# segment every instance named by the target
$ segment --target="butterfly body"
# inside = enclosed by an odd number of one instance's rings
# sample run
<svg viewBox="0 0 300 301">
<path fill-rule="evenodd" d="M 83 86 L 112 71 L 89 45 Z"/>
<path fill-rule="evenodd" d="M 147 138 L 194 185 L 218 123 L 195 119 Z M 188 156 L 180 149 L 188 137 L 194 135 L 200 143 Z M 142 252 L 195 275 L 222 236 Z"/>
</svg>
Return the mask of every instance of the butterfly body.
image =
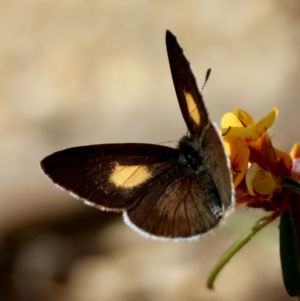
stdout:
<svg viewBox="0 0 300 301">
<path fill-rule="evenodd" d="M 217 131 L 210 121 L 200 93 L 197 87 L 195 79 L 190 69 L 189 64 L 175 38 L 168 30 L 166 37 L 168 55 L 174 84 L 180 107 L 185 121 L 189 130 L 189 135 L 185 135 L 179 142 L 177 148 L 171 148 L 167 146 L 137 143 L 92 145 L 67 149 L 53 154 L 47 157 L 41 162 L 41 166 L 45 173 L 60 187 L 71 192 L 75 196 L 102 210 L 122 211 L 125 222 L 134 229 L 145 235 L 160 239 L 176 239 L 195 238 L 215 227 L 223 216 L 225 211 L 231 207 L 234 201 L 231 177 L 228 161 L 221 140 Z"/>
</svg>

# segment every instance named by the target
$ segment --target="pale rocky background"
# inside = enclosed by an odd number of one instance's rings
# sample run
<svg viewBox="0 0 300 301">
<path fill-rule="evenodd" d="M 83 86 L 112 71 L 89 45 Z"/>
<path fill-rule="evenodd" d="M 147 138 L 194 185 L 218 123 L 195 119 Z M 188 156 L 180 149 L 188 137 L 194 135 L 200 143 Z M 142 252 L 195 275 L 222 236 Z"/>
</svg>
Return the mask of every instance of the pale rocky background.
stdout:
<svg viewBox="0 0 300 301">
<path fill-rule="evenodd" d="M 239 209 L 215 233 L 193 243 L 164 243 L 151 241 L 139 236 L 124 225 L 119 215 L 103 213 L 85 206 L 58 189 L 39 171 L 39 161 L 48 154 L 67 147 L 89 144 L 117 142 L 142 142 L 157 143 L 169 140 L 178 140 L 186 131 L 172 85 L 165 45 L 165 32 L 168 28 L 176 35 L 186 54 L 201 87 L 207 68 L 212 68 L 212 74 L 203 94 L 212 120 L 219 122 L 221 115 L 237 107 L 246 108 L 257 120 L 277 105 L 280 113 L 271 131 L 274 143 L 279 148 L 289 151 L 295 141 L 300 141 L 299 101 L 300 93 L 300 5 L 298 0 L 150 1 L 0 0 L 0 264 L 0 300 L 54 300 L 69 301 L 90 300 L 122 301 L 183 300 L 191 301 L 210 300 L 289 300 L 282 283 L 278 250 L 278 221 L 266 228 L 234 258 L 217 279 L 215 292 L 205 289 L 205 280 L 221 253 L 265 213 L 259 211 Z"/>
</svg>

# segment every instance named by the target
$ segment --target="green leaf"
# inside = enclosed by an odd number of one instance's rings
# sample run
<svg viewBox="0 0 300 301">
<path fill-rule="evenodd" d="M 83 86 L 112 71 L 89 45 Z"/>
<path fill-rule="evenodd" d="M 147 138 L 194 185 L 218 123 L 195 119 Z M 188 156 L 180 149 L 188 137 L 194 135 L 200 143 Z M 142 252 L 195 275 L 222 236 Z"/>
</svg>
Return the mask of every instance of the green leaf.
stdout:
<svg viewBox="0 0 300 301">
<path fill-rule="evenodd" d="M 300 296 L 300 265 L 298 245 L 295 226 L 292 216 L 290 211 L 286 211 L 281 215 L 280 224 L 280 254 L 282 270 L 283 278 L 286 290 L 289 295 L 293 297 Z"/>
<path fill-rule="evenodd" d="M 283 178 L 281 182 L 281 186 L 289 189 L 293 191 L 299 195 L 300 195 L 300 183 L 293 179 L 288 177 L 284 177 L 286 178 Z"/>
</svg>

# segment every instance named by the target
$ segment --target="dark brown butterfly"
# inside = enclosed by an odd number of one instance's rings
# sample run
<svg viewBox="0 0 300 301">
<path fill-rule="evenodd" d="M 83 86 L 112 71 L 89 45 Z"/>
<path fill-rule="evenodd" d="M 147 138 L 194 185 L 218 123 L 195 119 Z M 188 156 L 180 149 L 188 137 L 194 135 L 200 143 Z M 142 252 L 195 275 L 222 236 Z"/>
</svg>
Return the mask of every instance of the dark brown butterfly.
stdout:
<svg viewBox="0 0 300 301">
<path fill-rule="evenodd" d="M 179 142 L 176 149 L 160 145 L 144 144 L 112 144 L 94 145 L 71 148 L 57 152 L 47 157 L 41 162 L 41 166 L 46 175 L 61 188 L 71 192 L 72 196 L 81 199 L 86 203 L 102 210 L 115 211 L 122 211 L 126 224 L 140 233 L 158 239 L 171 239 L 175 240 L 196 238 L 214 228 L 234 202 L 234 197 L 229 162 L 224 150 L 219 134 L 209 119 L 203 100 L 188 62 L 174 35 L 168 30 L 166 36 L 167 51 L 174 85 L 182 114 L 189 131 Z"/>
</svg>

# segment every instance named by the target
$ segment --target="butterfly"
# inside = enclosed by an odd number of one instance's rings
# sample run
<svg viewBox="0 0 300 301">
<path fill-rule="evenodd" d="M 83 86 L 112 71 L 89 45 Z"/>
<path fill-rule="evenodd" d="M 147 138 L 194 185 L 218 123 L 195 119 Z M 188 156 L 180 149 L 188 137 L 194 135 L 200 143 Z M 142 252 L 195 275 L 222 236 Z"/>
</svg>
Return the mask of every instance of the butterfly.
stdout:
<svg viewBox="0 0 300 301">
<path fill-rule="evenodd" d="M 176 148 L 159 145 L 137 143 L 92 145 L 70 148 L 53 153 L 41 161 L 41 167 L 45 174 L 59 187 L 70 192 L 72 196 L 81 199 L 87 204 L 102 210 L 122 212 L 125 223 L 141 234 L 157 239 L 166 240 L 194 239 L 214 228 L 220 221 L 224 215 L 234 204 L 234 194 L 229 161 L 218 132 L 210 120 L 200 92 L 197 87 L 196 81 L 189 64 L 175 36 L 167 29 L 166 36 L 166 47 L 173 81 L 177 97 L 182 114 L 189 132 L 181 138 Z"/>
</svg>

